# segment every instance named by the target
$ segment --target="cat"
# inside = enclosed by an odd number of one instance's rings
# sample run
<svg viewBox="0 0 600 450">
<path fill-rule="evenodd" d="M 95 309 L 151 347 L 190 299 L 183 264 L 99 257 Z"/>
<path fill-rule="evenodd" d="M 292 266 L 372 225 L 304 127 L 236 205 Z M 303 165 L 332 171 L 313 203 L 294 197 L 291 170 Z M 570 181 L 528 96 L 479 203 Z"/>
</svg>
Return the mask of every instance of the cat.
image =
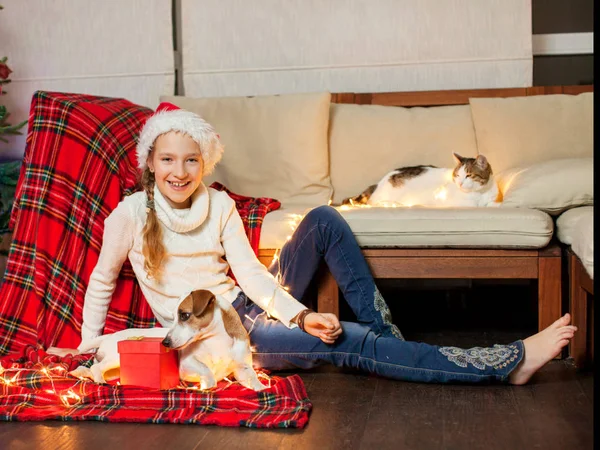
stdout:
<svg viewBox="0 0 600 450">
<path fill-rule="evenodd" d="M 415 205 L 426 206 L 461 207 L 495 207 L 500 206 L 501 198 L 497 184 L 494 178 L 491 166 L 485 156 L 479 155 L 475 158 L 463 157 L 456 153 L 452 153 L 457 165 L 453 168 L 441 168 L 430 165 L 423 165 L 399 168 L 386 174 L 378 183 L 370 186 L 357 196 L 342 200 L 342 205 L 403 206 L 411 206 Z"/>
</svg>

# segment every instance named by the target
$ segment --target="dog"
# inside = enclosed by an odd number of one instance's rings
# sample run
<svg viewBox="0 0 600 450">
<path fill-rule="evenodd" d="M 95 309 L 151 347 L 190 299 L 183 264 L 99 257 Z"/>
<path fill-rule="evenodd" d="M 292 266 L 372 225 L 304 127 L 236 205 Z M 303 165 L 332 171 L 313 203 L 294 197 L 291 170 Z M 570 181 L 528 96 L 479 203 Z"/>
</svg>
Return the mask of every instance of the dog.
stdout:
<svg viewBox="0 0 600 450">
<path fill-rule="evenodd" d="M 176 311 L 174 325 L 170 328 L 133 328 L 98 337 L 82 343 L 79 348 L 82 353 L 97 348 L 94 363 L 90 368 L 81 366 L 69 373 L 75 376 L 93 379 L 96 383 L 104 383 L 107 379 L 116 378 L 120 363 L 118 348 L 119 341 L 138 336 L 163 338 L 163 345 L 179 352 L 179 378 L 187 382 L 199 383 L 202 390 L 210 389 L 216 386 L 217 382 L 232 374 L 241 385 L 256 391 L 264 390 L 265 386 L 260 382 L 252 365 L 252 355 L 249 336 L 235 310 L 228 301 L 218 298 L 208 290 L 196 290 L 181 298 Z"/>
</svg>

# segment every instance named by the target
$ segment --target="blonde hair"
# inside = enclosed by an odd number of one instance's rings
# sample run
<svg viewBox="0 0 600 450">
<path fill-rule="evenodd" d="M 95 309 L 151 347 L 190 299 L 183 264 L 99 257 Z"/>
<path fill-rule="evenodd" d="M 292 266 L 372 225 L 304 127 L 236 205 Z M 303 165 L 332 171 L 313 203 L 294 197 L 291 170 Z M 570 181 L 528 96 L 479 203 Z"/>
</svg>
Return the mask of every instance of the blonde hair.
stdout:
<svg viewBox="0 0 600 450">
<path fill-rule="evenodd" d="M 161 275 L 161 267 L 166 255 L 166 250 L 163 241 L 162 229 L 154 206 L 154 196 L 155 176 L 147 166 L 142 173 L 140 183 L 147 196 L 147 215 L 146 222 L 142 231 L 143 239 L 142 253 L 144 257 L 144 266 L 149 278 L 153 278 L 157 281 L 160 281 Z"/>
</svg>

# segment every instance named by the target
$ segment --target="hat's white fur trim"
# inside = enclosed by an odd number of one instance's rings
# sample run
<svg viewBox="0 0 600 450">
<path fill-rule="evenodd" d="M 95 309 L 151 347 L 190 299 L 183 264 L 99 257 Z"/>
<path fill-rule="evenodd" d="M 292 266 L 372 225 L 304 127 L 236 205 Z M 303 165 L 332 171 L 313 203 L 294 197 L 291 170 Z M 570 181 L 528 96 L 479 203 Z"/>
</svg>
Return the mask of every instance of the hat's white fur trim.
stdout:
<svg viewBox="0 0 600 450">
<path fill-rule="evenodd" d="M 176 131 L 184 133 L 188 135 L 199 145 L 204 165 L 203 174 L 206 175 L 212 173 L 217 162 L 221 159 L 223 152 L 223 147 L 217 134 L 212 126 L 195 113 L 179 109 L 181 110 L 159 111 L 149 118 L 143 127 L 139 137 L 136 150 L 139 168 L 145 170 L 147 166 L 147 159 L 156 139 L 161 135 L 170 131 Z"/>
</svg>

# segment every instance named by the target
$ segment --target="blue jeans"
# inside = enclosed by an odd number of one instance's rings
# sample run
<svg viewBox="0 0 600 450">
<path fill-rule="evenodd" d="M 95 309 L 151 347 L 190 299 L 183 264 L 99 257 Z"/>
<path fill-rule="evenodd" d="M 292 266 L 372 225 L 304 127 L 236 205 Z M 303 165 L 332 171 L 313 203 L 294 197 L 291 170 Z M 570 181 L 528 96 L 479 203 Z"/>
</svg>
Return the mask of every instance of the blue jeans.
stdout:
<svg viewBox="0 0 600 450">
<path fill-rule="evenodd" d="M 367 264 L 348 224 L 334 208 L 324 206 L 313 209 L 305 216 L 286 245 L 282 248 L 279 259 L 268 269 L 277 276 L 295 298 L 302 299 L 321 262 L 325 261 L 350 307 L 358 319 L 358 323 L 341 322 L 343 333 L 334 344 L 327 344 L 297 328 L 289 329 L 276 319 L 268 318 L 265 312 L 241 293 L 233 304 L 250 336 L 254 349 L 254 361 L 257 366 L 275 370 L 295 368 L 309 369 L 325 363 L 351 368 L 393 379 L 423 382 L 475 382 L 504 381 L 524 356 L 523 344 L 520 340 L 508 345 L 497 345 L 487 348 L 460 349 L 405 341 L 396 326 L 391 323 L 391 315 L 385 301 L 377 289 Z"/>
</svg>

